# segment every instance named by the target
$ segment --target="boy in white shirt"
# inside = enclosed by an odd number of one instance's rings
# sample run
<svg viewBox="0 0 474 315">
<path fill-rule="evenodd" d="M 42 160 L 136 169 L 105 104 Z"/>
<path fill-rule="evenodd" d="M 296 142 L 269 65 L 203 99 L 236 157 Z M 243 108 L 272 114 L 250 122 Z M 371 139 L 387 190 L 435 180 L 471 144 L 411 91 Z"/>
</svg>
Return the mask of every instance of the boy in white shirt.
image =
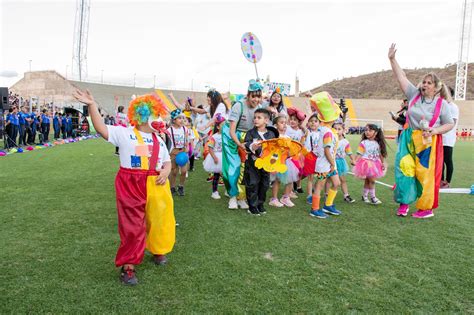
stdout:
<svg viewBox="0 0 474 315">
<path fill-rule="evenodd" d="M 140 96 L 131 101 L 129 108 L 128 115 L 132 127 L 127 128 L 116 126 L 105 125 L 98 110 L 98 106 L 90 92 L 77 90 L 72 94 L 77 100 L 87 105 L 96 131 L 106 140 L 120 148 L 120 169 L 115 180 L 116 196 L 118 216 L 118 228 L 121 242 L 116 256 L 115 263 L 117 267 L 122 267 L 120 278 L 121 282 L 126 285 L 134 285 L 138 283 L 134 266 L 142 262 L 145 248 L 153 254 L 155 264 L 164 265 L 167 261 L 166 254 L 172 251 L 175 241 L 175 222 L 172 197 L 170 192 L 168 179 L 171 169 L 170 157 L 165 144 L 148 123 L 150 118 L 156 118 L 167 113 L 166 107 L 162 101 L 156 97 L 151 95 Z"/>
</svg>

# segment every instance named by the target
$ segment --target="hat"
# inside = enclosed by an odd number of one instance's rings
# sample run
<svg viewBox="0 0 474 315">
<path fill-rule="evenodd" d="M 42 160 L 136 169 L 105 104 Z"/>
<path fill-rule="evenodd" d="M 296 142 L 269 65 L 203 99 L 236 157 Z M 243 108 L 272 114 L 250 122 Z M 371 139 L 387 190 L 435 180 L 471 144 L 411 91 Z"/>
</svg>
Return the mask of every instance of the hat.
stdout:
<svg viewBox="0 0 474 315">
<path fill-rule="evenodd" d="M 337 120 L 340 115 L 341 111 L 337 103 L 333 99 L 329 93 L 325 91 L 314 94 L 310 99 L 310 103 L 312 108 L 314 108 L 317 112 L 318 119 L 323 122 L 331 122 Z"/>
<path fill-rule="evenodd" d="M 263 87 L 260 82 L 255 81 L 257 80 L 251 79 L 249 82 L 249 84 L 248 91 L 251 92 L 262 90 L 263 90 Z"/>
<path fill-rule="evenodd" d="M 184 115 L 181 110 L 182 109 L 176 109 L 172 111 L 170 115 L 171 115 L 171 120 L 174 120 L 180 116 L 184 116 Z"/>
<path fill-rule="evenodd" d="M 305 120 L 306 116 L 306 114 L 294 107 L 292 107 L 287 109 L 288 116 L 295 116 L 300 122 Z"/>
</svg>

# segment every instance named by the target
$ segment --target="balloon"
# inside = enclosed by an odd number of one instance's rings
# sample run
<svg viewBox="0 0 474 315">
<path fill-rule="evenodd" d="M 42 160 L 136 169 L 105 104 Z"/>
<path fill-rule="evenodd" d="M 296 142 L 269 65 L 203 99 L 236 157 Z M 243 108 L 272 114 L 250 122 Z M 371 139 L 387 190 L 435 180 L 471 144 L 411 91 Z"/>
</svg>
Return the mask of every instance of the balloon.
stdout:
<svg viewBox="0 0 474 315">
<path fill-rule="evenodd" d="M 2 151 L 0 151 L 0 156 L 5 156 L 8 154 L 6 152 Z"/>
<path fill-rule="evenodd" d="M 14 148 L 10 150 L 10 153 L 15 153 L 18 151 L 16 150 L 18 149 Z"/>
<path fill-rule="evenodd" d="M 176 160 L 175 160 L 177 165 L 181 167 L 186 165 L 189 160 L 188 154 L 185 152 L 181 152 L 176 155 Z"/>
<path fill-rule="evenodd" d="M 31 151 L 35 149 L 31 146 L 29 146 L 25 149 L 29 151 Z"/>
<path fill-rule="evenodd" d="M 18 148 L 17 153 L 23 153 L 23 149 L 22 148 Z"/>
</svg>

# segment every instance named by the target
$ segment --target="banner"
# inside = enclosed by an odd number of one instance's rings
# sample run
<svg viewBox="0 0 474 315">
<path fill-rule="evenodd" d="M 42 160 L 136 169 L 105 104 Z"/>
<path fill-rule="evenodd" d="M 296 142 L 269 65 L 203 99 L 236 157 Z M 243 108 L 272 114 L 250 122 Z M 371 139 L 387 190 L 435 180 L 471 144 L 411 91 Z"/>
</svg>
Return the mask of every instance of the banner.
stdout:
<svg viewBox="0 0 474 315">
<path fill-rule="evenodd" d="M 291 84 L 281 83 L 271 82 L 267 82 L 264 84 L 264 88 L 263 92 L 269 95 L 273 93 L 278 86 L 280 89 L 280 93 L 284 96 L 289 96 L 290 94 L 290 92 Z"/>
</svg>

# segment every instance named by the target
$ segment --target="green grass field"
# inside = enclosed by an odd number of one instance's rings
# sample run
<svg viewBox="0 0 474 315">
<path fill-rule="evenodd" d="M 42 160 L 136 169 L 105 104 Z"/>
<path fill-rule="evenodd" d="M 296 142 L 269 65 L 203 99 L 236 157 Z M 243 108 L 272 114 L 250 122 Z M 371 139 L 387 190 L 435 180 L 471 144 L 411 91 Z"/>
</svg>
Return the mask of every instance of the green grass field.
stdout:
<svg viewBox="0 0 474 315">
<path fill-rule="evenodd" d="M 113 183 L 119 160 L 113 155 L 114 147 L 101 139 L 97 139 L 0 158 L 1 246 L 0 256 L 3 267 L 0 273 L 0 313 L 300 313 L 474 313 L 474 195 L 441 194 L 440 208 L 433 219 L 396 218 L 391 189 L 377 185 L 377 195 L 384 203 L 378 207 L 360 203 L 361 181 L 349 178 L 349 189 L 357 202 L 352 205 L 344 204 L 340 193 L 335 201 L 343 212 L 342 216 L 321 220 L 310 218 L 303 195 L 296 201 L 297 207 L 276 209 L 267 207 L 268 215 L 254 218 L 241 210 L 227 210 L 227 198 L 216 201 L 210 198 L 211 189 L 199 161 L 188 179 L 185 197 L 175 197 L 175 212 L 178 223 L 176 248 L 169 256 L 169 264 L 164 267 L 154 266 L 148 253 L 142 265 L 137 268 L 140 284 L 133 288 L 120 285 L 114 262 L 115 253 L 119 243 Z M 469 187 L 474 183 L 473 170 L 474 143 L 458 142 L 455 152 L 455 172 L 452 187 Z M 396 144 L 390 141 L 389 173 L 382 181 L 393 184 L 393 162 Z M 351 138 L 354 149 L 357 138 Z"/>
</svg>

